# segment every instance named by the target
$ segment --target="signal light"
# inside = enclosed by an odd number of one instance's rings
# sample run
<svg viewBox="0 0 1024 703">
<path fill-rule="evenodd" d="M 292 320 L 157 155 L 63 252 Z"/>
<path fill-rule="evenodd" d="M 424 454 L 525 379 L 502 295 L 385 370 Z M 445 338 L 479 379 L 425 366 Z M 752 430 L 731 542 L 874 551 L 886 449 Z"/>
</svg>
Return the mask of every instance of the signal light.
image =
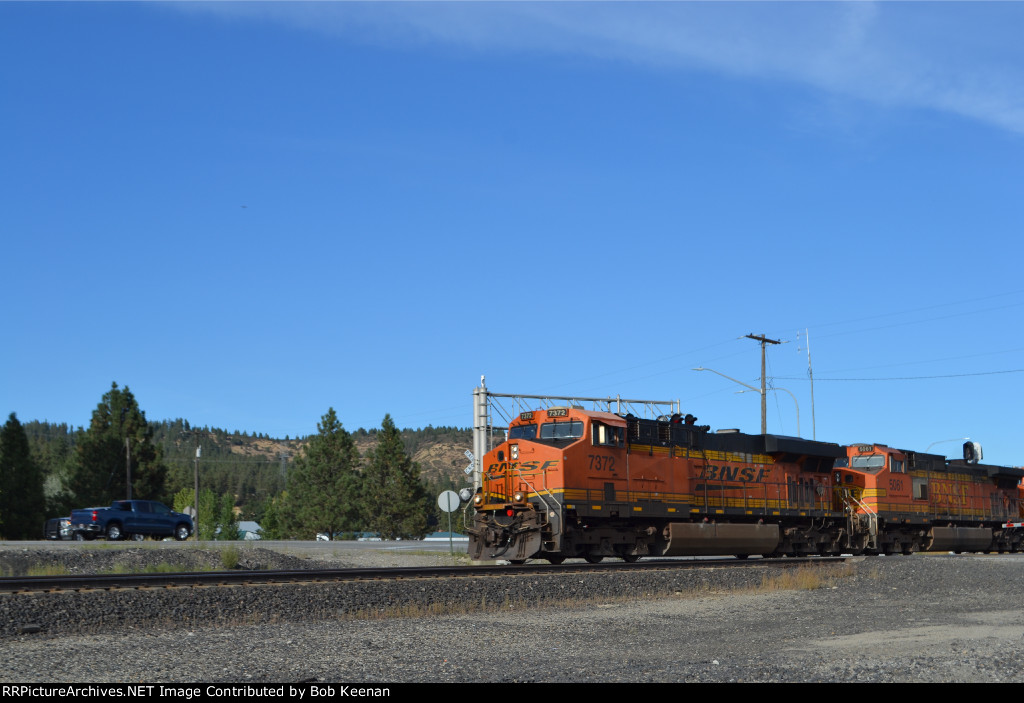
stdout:
<svg viewBox="0 0 1024 703">
<path fill-rule="evenodd" d="M 507 516 L 509 517 L 513 517 L 514 515 L 514 511 L 512 508 L 508 508 L 506 511 Z"/>
</svg>

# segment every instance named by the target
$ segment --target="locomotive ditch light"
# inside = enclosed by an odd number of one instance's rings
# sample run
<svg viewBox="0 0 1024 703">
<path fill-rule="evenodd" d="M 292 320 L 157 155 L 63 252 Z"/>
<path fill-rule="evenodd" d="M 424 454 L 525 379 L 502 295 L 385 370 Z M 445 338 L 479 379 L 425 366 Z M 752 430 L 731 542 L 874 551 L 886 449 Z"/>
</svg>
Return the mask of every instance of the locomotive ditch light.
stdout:
<svg viewBox="0 0 1024 703">
<path fill-rule="evenodd" d="M 526 503 L 526 495 L 522 492 L 516 492 L 513 496 L 513 502 L 518 503 Z"/>
<path fill-rule="evenodd" d="M 484 502 L 484 498 L 482 494 L 476 494 L 473 498 L 473 503 L 475 507 L 481 506 Z"/>
</svg>

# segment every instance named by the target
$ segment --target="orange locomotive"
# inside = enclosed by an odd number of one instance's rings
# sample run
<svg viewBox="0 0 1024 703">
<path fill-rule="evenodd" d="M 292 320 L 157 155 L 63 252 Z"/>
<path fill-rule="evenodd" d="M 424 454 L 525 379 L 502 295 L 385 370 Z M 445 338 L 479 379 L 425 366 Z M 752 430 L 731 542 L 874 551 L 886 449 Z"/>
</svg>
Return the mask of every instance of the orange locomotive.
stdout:
<svg viewBox="0 0 1024 703">
<path fill-rule="evenodd" d="M 915 551 L 1016 551 L 1021 548 L 1024 531 L 1006 525 L 1020 520 L 1022 507 L 1019 485 L 1024 469 L 977 464 L 977 444 L 966 443 L 964 460 L 948 461 L 942 456 L 897 449 L 879 444 L 858 444 L 847 447 L 847 458 L 836 464 L 837 501 L 847 506 L 860 527 L 850 545 L 853 551 L 909 554 Z"/>
<path fill-rule="evenodd" d="M 507 439 L 484 457 L 481 485 L 473 499 L 476 512 L 470 535 L 470 555 L 476 559 L 506 558 L 514 563 L 541 557 L 555 563 L 578 556 L 594 563 L 611 555 L 631 562 L 643 556 L 717 555 L 784 555 L 911 552 L 918 550 L 1016 550 L 1021 542 L 1013 530 L 1001 528 L 1007 519 L 1021 516 L 1017 483 L 1023 470 L 944 461 L 943 457 L 893 450 L 878 444 L 853 447 L 777 435 L 753 435 L 695 425 L 695 417 L 675 415 L 656 420 L 562 407 L 521 413 L 510 425 Z"/>
</svg>

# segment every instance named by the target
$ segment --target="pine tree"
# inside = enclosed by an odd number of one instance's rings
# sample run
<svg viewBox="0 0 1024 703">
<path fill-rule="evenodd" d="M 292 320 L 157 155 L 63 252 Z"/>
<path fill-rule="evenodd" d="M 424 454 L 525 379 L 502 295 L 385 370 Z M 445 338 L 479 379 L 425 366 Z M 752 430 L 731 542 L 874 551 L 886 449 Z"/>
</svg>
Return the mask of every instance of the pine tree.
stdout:
<svg viewBox="0 0 1024 703">
<path fill-rule="evenodd" d="M 267 540 L 279 540 L 284 538 L 284 532 L 280 521 L 278 505 L 287 497 L 283 495 L 278 498 L 268 498 L 264 506 L 262 517 L 259 521 L 261 538 Z"/>
<path fill-rule="evenodd" d="M 318 424 L 318 434 L 310 437 L 303 454 L 294 461 L 288 479 L 288 495 L 283 508 L 281 517 L 291 534 L 310 539 L 320 531 L 333 538 L 335 533 L 357 529 L 360 512 L 360 477 L 357 471 L 359 453 L 349 432 L 344 429 L 333 408 L 329 409 Z"/>
<path fill-rule="evenodd" d="M 106 393 L 93 413 L 90 425 L 77 446 L 77 465 L 72 473 L 69 486 L 80 506 L 89 505 L 108 505 L 114 500 L 128 497 L 126 459 L 130 454 L 132 489 L 132 498 L 160 500 L 164 498 L 166 468 L 162 461 L 162 448 L 153 440 L 153 431 L 127 386 L 121 391 L 114 382 L 110 391 Z"/>
<path fill-rule="evenodd" d="M 388 413 L 384 418 L 381 429 L 377 434 L 377 445 L 372 451 L 364 476 L 364 505 L 367 529 L 378 533 L 384 539 L 421 537 L 426 530 L 429 511 L 429 502 L 425 487 L 420 480 L 419 467 L 405 451 L 401 434 Z"/>
<path fill-rule="evenodd" d="M 237 516 L 234 510 L 234 499 L 232 495 L 224 493 L 221 497 L 217 526 L 219 529 L 216 533 L 215 539 L 220 540 L 233 541 L 239 539 L 240 535 Z"/>
<path fill-rule="evenodd" d="M 205 488 L 200 491 L 199 498 L 199 502 L 195 524 L 198 534 L 199 541 L 206 541 L 215 539 L 216 534 L 218 501 L 215 494 L 212 490 Z"/>
<path fill-rule="evenodd" d="M 195 493 L 193 488 L 183 488 L 174 495 L 172 507 L 175 512 L 190 514 L 189 511 L 194 510 L 193 504 L 195 503 Z"/>
<path fill-rule="evenodd" d="M 0 431 L 0 530 L 6 539 L 14 540 L 39 538 L 46 518 L 45 509 L 44 478 L 39 465 L 32 459 L 27 435 L 15 414 L 11 413 L 7 422 Z"/>
</svg>

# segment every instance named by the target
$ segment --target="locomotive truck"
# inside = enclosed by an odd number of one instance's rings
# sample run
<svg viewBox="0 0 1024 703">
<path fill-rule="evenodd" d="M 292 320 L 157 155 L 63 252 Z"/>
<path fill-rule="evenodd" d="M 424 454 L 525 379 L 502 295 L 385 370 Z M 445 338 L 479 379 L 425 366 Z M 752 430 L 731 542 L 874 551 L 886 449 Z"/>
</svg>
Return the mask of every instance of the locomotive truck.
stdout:
<svg viewBox="0 0 1024 703">
<path fill-rule="evenodd" d="M 517 564 L 536 557 L 559 563 L 569 557 L 597 562 L 608 556 L 633 561 L 645 556 L 721 555 L 778 557 L 790 555 L 909 554 L 918 551 L 1016 551 L 1021 548 L 1024 529 L 1003 526 L 1021 519 L 1021 468 L 980 465 L 973 457 L 950 462 L 941 456 L 867 443 L 849 446 L 772 434 L 756 435 L 698 425 L 692 415 L 648 419 L 569 407 L 558 407 L 520 413 L 509 425 L 507 439 L 484 456 L 480 486 L 473 498 L 475 513 L 468 552 L 474 559 L 505 559 Z"/>
</svg>

